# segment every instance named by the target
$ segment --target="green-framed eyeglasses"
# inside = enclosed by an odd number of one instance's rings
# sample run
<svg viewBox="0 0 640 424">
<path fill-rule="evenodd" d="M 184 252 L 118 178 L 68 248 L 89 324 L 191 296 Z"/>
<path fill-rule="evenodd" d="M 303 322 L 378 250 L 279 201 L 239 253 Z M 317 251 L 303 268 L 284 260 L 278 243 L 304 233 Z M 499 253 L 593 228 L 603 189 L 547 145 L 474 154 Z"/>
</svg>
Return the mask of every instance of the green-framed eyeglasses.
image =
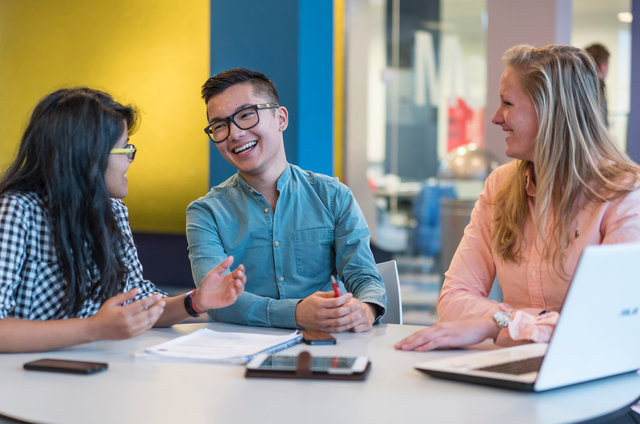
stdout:
<svg viewBox="0 0 640 424">
<path fill-rule="evenodd" d="M 112 154 L 126 154 L 129 159 L 129 160 L 133 161 L 135 157 L 137 150 L 137 148 L 132 144 L 128 144 L 123 148 L 115 148 L 110 150 L 111 155 Z"/>
</svg>

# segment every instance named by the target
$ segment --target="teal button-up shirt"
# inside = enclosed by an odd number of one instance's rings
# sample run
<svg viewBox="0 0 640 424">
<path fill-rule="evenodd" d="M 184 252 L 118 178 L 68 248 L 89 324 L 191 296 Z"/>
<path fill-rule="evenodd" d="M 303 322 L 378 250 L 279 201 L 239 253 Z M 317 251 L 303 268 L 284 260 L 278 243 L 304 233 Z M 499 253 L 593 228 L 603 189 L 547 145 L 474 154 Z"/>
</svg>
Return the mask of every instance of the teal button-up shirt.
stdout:
<svg viewBox="0 0 640 424">
<path fill-rule="evenodd" d="M 215 187 L 205 196 L 191 203 L 187 209 L 187 234 L 193 278 L 197 286 L 207 272 L 229 255 L 234 256 L 234 266 L 245 264 L 247 279 L 245 291 L 230 307 L 208 311 L 213 320 L 247 325 L 296 328 L 294 312 L 298 302 L 316 291 L 331 291 L 330 274 L 336 274 L 339 278 L 342 293 L 350 292 L 360 301 L 375 304 L 383 311 L 386 305 L 386 293 L 369 246 L 370 234 L 364 217 L 349 188 L 334 178 L 302 170 L 297 166 L 289 164 L 277 182 L 277 188 L 280 193 L 275 212 L 263 196 L 252 188 L 237 174 Z"/>
</svg>

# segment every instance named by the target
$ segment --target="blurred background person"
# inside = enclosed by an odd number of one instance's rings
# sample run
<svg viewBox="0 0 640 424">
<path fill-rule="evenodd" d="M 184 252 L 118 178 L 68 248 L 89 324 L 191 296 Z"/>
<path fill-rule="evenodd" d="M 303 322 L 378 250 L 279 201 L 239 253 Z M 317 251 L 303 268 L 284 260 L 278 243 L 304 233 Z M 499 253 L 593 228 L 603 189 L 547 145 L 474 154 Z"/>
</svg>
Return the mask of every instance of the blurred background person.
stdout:
<svg viewBox="0 0 640 424">
<path fill-rule="evenodd" d="M 600 91 L 605 123 L 609 127 L 608 116 L 608 108 L 606 96 L 606 92 L 605 79 L 608 73 L 608 68 L 610 53 L 602 44 L 595 43 L 586 47 L 585 50 L 589 53 L 596 63 L 597 70 L 600 83 Z"/>
</svg>

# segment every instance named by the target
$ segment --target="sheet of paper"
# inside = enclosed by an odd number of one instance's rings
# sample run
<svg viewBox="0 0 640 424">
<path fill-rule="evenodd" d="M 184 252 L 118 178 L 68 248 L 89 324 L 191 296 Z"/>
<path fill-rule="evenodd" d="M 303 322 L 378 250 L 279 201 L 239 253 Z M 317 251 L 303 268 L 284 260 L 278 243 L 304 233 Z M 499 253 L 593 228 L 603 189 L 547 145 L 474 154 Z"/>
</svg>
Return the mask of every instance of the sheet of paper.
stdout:
<svg viewBox="0 0 640 424">
<path fill-rule="evenodd" d="M 299 343 L 302 337 L 297 330 L 280 334 L 266 334 L 239 332 L 224 332 L 203 328 L 192 333 L 145 349 L 147 354 L 176 358 L 204 360 L 225 363 L 245 363 L 259 353 L 273 352 L 281 350 Z"/>
</svg>

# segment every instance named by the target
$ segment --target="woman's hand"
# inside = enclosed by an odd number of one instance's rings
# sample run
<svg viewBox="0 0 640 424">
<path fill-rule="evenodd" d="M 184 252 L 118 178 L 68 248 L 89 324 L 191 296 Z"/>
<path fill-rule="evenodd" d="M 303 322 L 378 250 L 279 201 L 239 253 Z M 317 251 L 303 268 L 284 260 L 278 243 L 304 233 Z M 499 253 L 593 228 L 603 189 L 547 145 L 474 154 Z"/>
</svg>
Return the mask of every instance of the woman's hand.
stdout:
<svg viewBox="0 0 640 424">
<path fill-rule="evenodd" d="M 442 322 L 433 325 L 418 331 L 394 345 L 397 350 L 403 350 L 407 351 L 412 350 L 423 352 L 439 348 L 455 348 L 470 345 L 481 342 L 488 338 L 495 338 L 499 331 L 497 326 L 492 318 L 477 318 L 479 319 Z"/>
<path fill-rule="evenodd" d="M 105 301 L 98 311 L 94 316 L 87 318 L 98 330 L 95 332 L 96 340 L 115 340 L 131 338 L 141 334 L 151 328 L 156 322 L 164 311 L 165 303 L 160 294 L 155 294 L 124 306 L 124 304 L 134 299 L 138 292 L 137 287 L 127 292 L 118 294 Z"/>
<path fill-rule="evenodd" d="M 233 271 L 225 275 L 221 275 L 230 268 L 233 263 L 233 257 L 229 256 L 221 263 L 215 267 L 203 278 L 199 287 L 193 296 L 192 301 L 195 308 L 200 311 L 211 309 L 226 307 L 234 303 L 239 295 L 244 291 L 244 286 L 246 282 L 245 267 L 241 264 Z"/>
</svg>

